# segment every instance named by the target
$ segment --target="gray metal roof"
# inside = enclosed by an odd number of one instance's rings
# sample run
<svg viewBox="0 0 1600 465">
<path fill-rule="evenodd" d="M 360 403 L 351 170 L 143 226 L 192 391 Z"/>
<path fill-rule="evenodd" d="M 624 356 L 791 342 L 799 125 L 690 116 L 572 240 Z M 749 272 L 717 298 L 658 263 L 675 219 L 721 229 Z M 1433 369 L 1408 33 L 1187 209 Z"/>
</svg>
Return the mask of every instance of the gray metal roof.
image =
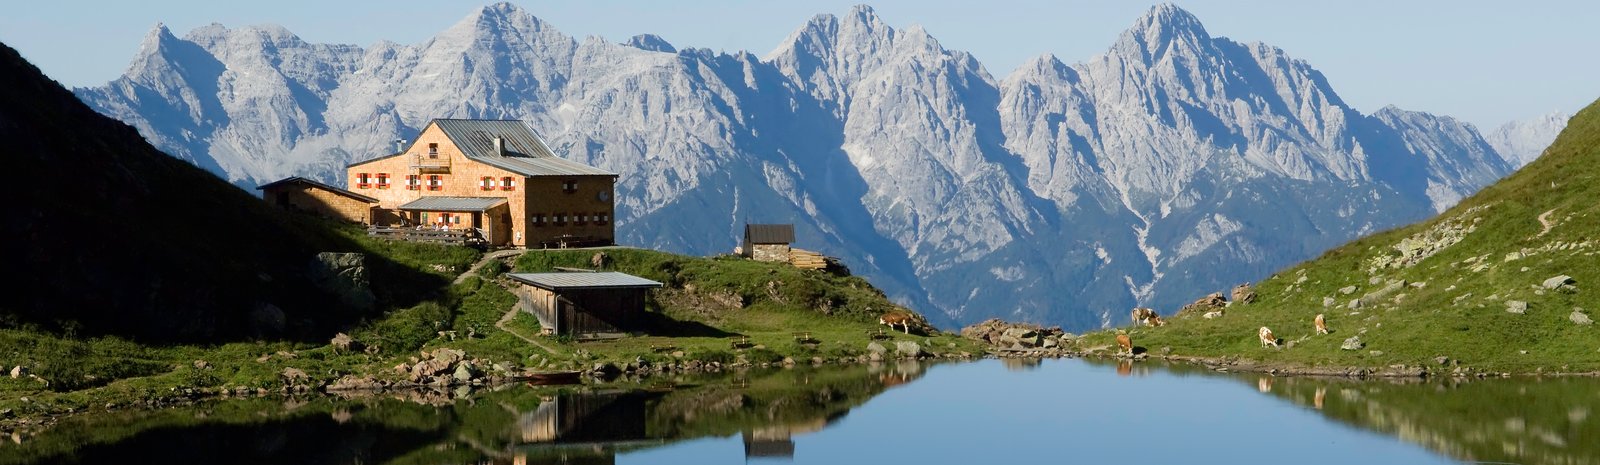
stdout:
<svg viewBox="0 0 1600 465">
<path fill-rule="evenodd" d="M 296 176 L 292 176 L 287 178 L 258 186 L 257 190 L 264 190 L 276 186 L 288 184 L 303 184 L 312 186 L 338 194 L 369 203 L 379 203 L 378 199 L 320 182 L 307 178 Z"/>
<path fill-rule="evenodd" d="M 613 173 L 556 156 L 526 122 L 513 120 L 437 119 L 433 121 L 457 146 L 467 158 L 527 176 L 557 176 L 598 175 L 617 176 Z M 497 136 L 503 140 L 505 154 L 497 153 L 494 147 L 494 140 Z"/>
<path fill-rule="evenodd" d="M 794 242 L 794 228 L 792 224 L 747 224 L 745 231 L 746 240 L 754 244 L 790 244 Z"/>
<path fill-rule="evenodd" d="M 542 288 L 553 290 L 577 289 L 614 288 L 654 288 L 661 287 L 663 283 L 619 272 L 549 272 L 545 273 L 513 273 L 506 275 L 514 280 Z"/>
<path fill-rule="evenodd" d="M 461 197 L 439 196 L 426 196 L 399 206 L 399 210 L 428 211 L 444 211 L 473 212 L 484 211 L 507 201 L 504 197 Z"/>
</svg>

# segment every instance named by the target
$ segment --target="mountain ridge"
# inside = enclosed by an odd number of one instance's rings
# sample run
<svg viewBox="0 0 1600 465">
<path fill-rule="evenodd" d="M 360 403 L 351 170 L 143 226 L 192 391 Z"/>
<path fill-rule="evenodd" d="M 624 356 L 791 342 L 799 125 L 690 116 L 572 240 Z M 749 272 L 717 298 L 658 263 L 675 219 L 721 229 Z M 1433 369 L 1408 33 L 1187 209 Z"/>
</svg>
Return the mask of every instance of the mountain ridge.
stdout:
<svg viewBox="0 0 1600 465">
<path fill-rule="evenodd" d="M 923 310 L 942 326 L 996 316 L 1085 328 L 1109 324 L 1134 305 L 1174 306 L 1196 290 L 1221 288 L 1258 277 L 1354 237 L 1426 217 L 1511 169 L 1471 126 L 1421 113 L 1361 114 L 1344 103 L 1314 68 L 1273 47 L 1212 36 L 1192 14 L 1167 3 L 1151 8 L 1103 55 L 1070 65 L 1046 54 L 997 80 L 969 53 L 947 49 L 920 27 L 895 28 L 864 4 L 841 16 L 815 15 L 765 56 L 675 47 L 660 38 L 613 43 L 597 38 L 573 39 L 513 4 L 484 6 L 431 40 L 415 45 L 317 46 L 267 33 L 287 49 L 264 55 L 257 30 L 210 29 L 171 41 L 172 54 L 100 88 L 76 91 L 100 111 L 128 121 L 165 149 L 245 185 L 295 173 L 337 182 L 342 164 L 384 152 L 434 116 L 529 119 L 564 156 L 623 174 L 618 189 L 619 235 L 626 242 L 692 254 L 720 253 L 731 247 L 740 222 L 795 222 L 801 245 L 841 257 L 901 302 Z"/>
</svg>

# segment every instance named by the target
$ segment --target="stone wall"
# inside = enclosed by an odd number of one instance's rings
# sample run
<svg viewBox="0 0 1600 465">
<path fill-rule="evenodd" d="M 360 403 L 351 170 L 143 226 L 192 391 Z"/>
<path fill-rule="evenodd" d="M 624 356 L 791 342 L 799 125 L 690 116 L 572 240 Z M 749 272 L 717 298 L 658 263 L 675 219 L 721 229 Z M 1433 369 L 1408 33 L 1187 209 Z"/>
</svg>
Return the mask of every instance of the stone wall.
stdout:
<svg viewBox="0 0 1600 465">
<path fill-rule="evenodd" d="M 790 246 L 786 244 L 753 244 L 751 251 L 751 257 L 756 260 L 760 261 L 779 262 L 788 262 L 790 259 Z"/>
</svg>

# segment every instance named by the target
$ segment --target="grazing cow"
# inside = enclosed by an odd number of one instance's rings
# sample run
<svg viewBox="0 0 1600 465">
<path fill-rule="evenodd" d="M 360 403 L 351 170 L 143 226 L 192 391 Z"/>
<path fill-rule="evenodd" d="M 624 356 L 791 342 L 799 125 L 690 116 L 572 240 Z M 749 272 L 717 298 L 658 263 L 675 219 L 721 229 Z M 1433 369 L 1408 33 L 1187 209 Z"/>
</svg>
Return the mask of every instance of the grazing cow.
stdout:
<svg viewBox="0 0 1600 465">
<path fill-rule="evenodd" d="M 1134 308 L 1130 314 L 1130 318 L 1134 325 L 1149 324 L 1148 319 L 1156 315 L 1156 313 L 1153 309 L 1145 308 Z"/>
<path fill-rule="evenodd" d="M 1268 327 L 1263 326 L 1259 329 L 1258 334 L 1262 347 L 1271 346 L 1275 348 L 1280 347 L 1277 339 Z"/>
<path fill-rule="evenodd" d="M 900 326 L 905 334 L 909 334 L 909 326 L 912 320 L 911 315 L 899 312 L 891 312 L 882 315 L 880 318 L 880 323 L 889 326 L 893 330 L 896 325 Z"/>
<path fill-rule="evenodd" d="M 1146 319 L 1145 324 L 1152 327 L 1159 327 L 1165 324 L 1164 320 L 1158 315 L 1151 315 Z"/>
<path fill-rule="evenodd" d="M 1130 338 L 1124 331 L 1118 331 L 1116 339 L 1119 348 L 1126 351 L 1129 356 L 1133 355 L 1133 346 Z"/>
<path fill-rule="evenodd" d="M 1324 315 L 1322 314 L 1317 314 L 1314 319 L 1313 324 L 1314 322 L 1315 333 L 1321 335 L 1330 333 L 1326 325 Z"/>
</svg>

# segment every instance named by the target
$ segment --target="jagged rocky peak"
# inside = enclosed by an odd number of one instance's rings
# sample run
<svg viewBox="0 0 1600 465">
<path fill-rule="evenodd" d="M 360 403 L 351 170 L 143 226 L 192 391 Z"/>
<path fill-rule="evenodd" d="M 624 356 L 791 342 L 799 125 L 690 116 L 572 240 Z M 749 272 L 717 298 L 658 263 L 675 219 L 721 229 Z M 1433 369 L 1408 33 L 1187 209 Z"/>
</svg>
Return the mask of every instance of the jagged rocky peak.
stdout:
<svg viewBox="0 0 1600 465">
<path fill-rule="evenodd" d="M 676 53 L 677 49 L 666 40 L 654 34 L 640 34 L 634 36 L 622 45 L 624 45 L 644 50 L 669 53 Z"/>
<path fill-rule="evenodd" d="M 1537 159 L 1566 126 L 1571 114 L 1559 111 L 1529 119 L 1510 121 L 1485 134 L 1485 138 L 1506 161 L 1514 167 L 1521 167 Z"/>
<path fill-rule="evenodd" d="M 1153 7 L 1124 32 L 1115 45 L 1114 50 L 1125 52 L 1139 51 L 1146 62 L 1158 60 L 1175 44 L 1183 44 L 1191 48 L 1201 46 L 1211 39 L 1200 20 L 1190 13 L 1170 3 L 1163 3 Z"/>
<path fill-rule="evenodd" d="M 535 44 L 546 43 L 574 43 L 574 39 L 534 16 L 531 12 L 506 1 L 485 6 L 452 26 L 434 39 L 437 41 L 458 42 L 463 46 L 469 46 L 481 39 L 488 39 L 491 43 L 502 47 L 508 44 L 527 43 Z"/>
</svg>

